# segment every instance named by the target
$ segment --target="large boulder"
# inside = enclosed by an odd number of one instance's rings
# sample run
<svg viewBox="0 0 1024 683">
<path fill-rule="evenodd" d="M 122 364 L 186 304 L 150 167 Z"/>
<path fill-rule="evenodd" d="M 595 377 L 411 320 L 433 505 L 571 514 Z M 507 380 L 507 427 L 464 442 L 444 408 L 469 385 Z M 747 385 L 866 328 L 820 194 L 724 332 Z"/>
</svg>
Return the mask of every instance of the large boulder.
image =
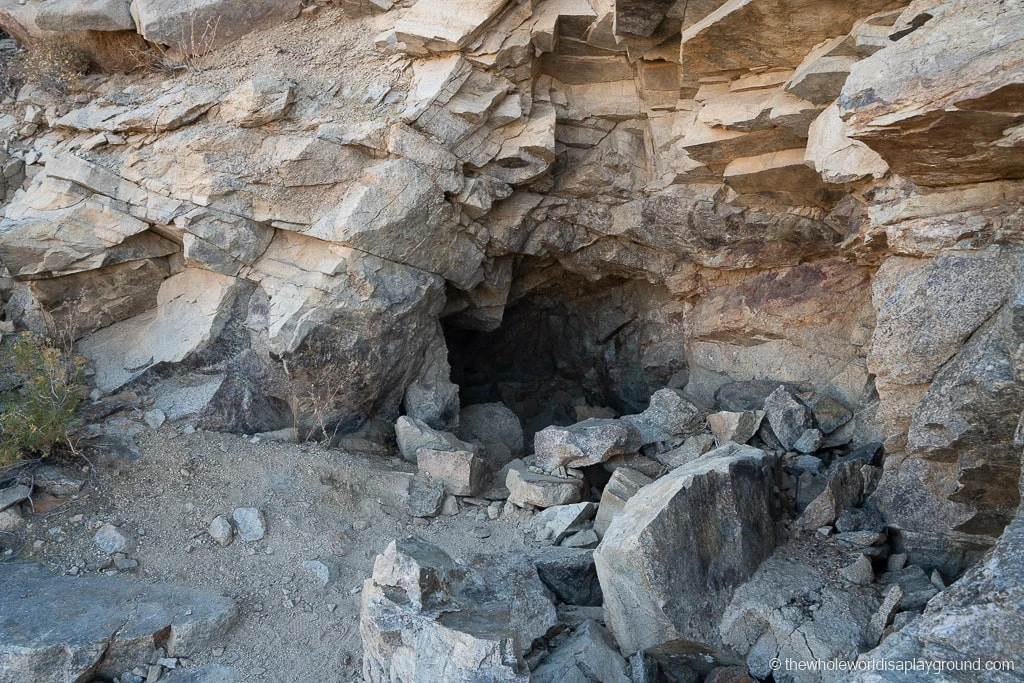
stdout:
<svg viewBox="0 0 1024 683">
<path fill-rule="evenodd" d="M 800 562 L 781 552 L 763 563 L 753 577 L 735 592 L 719 626 L 723 645 L 743 658 L 751 673 L 761 679 L 773 674 L 777 681 L 816 683 L 826 679 L 820 671 L 800 670 L 785 662 L 852 660 L 866 648 L 872 646 L 868 625 L 879 604 L 879 598 L 870 590 L 850 591 L 834 584 L 825 571 Z M 782 661 L 783 667 L 772 667 L 773 658 Z"/>
<path fill-rule="evenodd" d="M 360 631 L 363 644 L 363 679 L 375 683 L 399 680 L 420 683 L 439 681 L 468 682 L 481 680 L 526 683 L 531 677 L 522 657 L 534 641 L 556 625 L 555 610 L 548 593 L 530 562 L 507 557 L 471 556 L 465 565 L 458 565 L 439 548 L 412 538 L 390 543 L 384 553 L 376 557 L 372 576 L 363 585 Z"/>
<path fill-rule="evenodd" d="M 550 426 L 536 433 L 534 443 L 537 466 L 549 471 L 565 466 L 576 468 L 602 463 L 617 455 L 635 453 L 641 445 L 640 431 L 630 423 L 620 420 L 592 418 L 568 427 Z"/>
<path fill-rule="evenodd" d="M 171 657 L 197 656 L 216 644 L 237 620 L 238 610 L 232 599 L 184 587 L 136 584 L 119 577 L 101 576 L 70 577 L 54 576 L 36 564 L 0 563 L 0 673 L 5 681 L 31 681 L 50 683 L 113 677 L 132 667 L 151 662 L 159 650 Z"/>
<path fill-rule="evenodd" d="M 612 521 L 594 555 L 604 594 L 607 624 L 625 654 L 660 648 L 679 642 L 701 643 L 714 648 L 720 640 L 715 627 L 736 587 L 752 575 L 775 548 L 773 499 L 774 459 L 759 449 L 730 444 L 653 482 L 628 500 L 621 514 Z"/>
<path fill-rule="evenodd" d="M 138 31 L 149 41 L 175 47 L 189 54 L 203 54 L 222 46 L 256 29 L 296 17 L 300 12 L 301 0 L 255 0 L 242 3 L 234 0 L 200 0 L 188 3 L 181 3 L 174 0 L 133 0 L 131 7 Z"/>
</svg>

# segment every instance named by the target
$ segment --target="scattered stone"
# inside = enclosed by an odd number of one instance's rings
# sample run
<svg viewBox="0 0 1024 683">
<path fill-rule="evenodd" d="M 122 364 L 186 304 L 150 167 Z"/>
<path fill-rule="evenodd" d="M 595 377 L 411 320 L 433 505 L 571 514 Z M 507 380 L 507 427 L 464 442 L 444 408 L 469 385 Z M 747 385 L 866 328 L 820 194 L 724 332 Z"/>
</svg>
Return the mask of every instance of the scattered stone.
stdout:
<svg viewBox="0 0 1024 683">
<path fill-rule="evenodd" d="M 166 416 L 162 410 L 158 409 L 154 409 L 144 413 L 144 420 L 149 427 L 155 430 L 160 428 L 166 422 Z"/>
<path fill-rule="evenodd" d="M 684 397 L 680 391 L 674 389 L 666 388 L 657 391 L 652 395 L 648 408 L 640 414 L 623 416 L 621 420 L 635 425 L 640 432 L 642 445 L 666 441 L 675 437 L 687 436 L 699 429 L 703 423 L 703 415 L 700 410 Z"/>
<path fill-rule="evenodd" d="M 265 520 L 262 512 L 256 508 L 236 508 L 232 514 L 232 518 L 237 529 L 238 533 L 238 538 L 243 542 L 253 542 L 258 541 L 264 538 L 266 531 Z"/>
<path fill-rule="evenodd" d="M 884 633 L 885 629 L 892 621 L 899 607 L 904 596 L 904 590 L 898 585 L 892 585 L 885 593 L 883 601 L 878 610 L 872 617 L 868 627 L 868 636 L 871 646 L 877 645 Z"/>
<path fill-rule="evenodd" d="M 857 504 L 861 498 L 863 483 L 857 463 L 849 462 L 834 465 L 826 483 L 825 489 L 810 503 L 796 523 L 799 528 L 810 530 L 834 523 L 843 509 Z"/>
<path fill-rule="evenodd" d="M 459 514 L 460 510 L 458 499 L 453 495 L 449 495 L 444 498 L 441 510 L 441 514 L 447 516 L 454 516 Z"/>
<path fill-rule="evenodd" d="M 407 509 L 412 516 L 417 518 L 434 517 L 440 513 L 445 496 L 445 489 L 443 483 L 423 476 L 416 476 L 409 481 L 408 491 L 405 501 Z"/>
<path fill-rule="evenodd" d="M 610 634 L 595 621 L 587 620 L 575 629 L 570 637 L 553 651 L 533 672 L 533 683 L 590 683 L 597 680 L 607 683 L 630 683 L 625 661 L 619 653 L 615 643 Z"/>
<path fill-rule="evenodd" d="M 268 76 L 259 76 L 245 81 L 225 96 L 220 105 L 219 116 L 228 121 L 243 128 L 257 127 L 283 118 L 294 99 L 294 84 L 286 80 Z"/>
<path fill-rule="evenodd" d="M 933 570 L 930 576 L 930 581 L 935 588 L 939 591 L 945 590 L 947 586 L 945 581 L 938 569 L 933 569 Z"/>
<path fill-rule="evenodd" d="M 772 488 L 774 484 L 774 458 L 754 447 L 731 444 L 711 455 L 676 469 L 642 489 L 629 500 L 607 530 L 594 556 L 604 593 L 607 622 L 623 652 L 629 653 L 682 639 L 706 643 L 717 641 L 716 624 L 735 587 L 751 575 L 774 548 Z M 717 586 L 715 591 L 707 591 L 709 585 Z"/>
<path fill-rule="evenodd" d="M 211 522 L 208 528 L 208 532 L 212 539 L 223 547 L 230 545 L 234 539 L 234 533 L 231 524 L 225 517 L 218 515 Z"/>
<path fill-rule="evenodd" d="M 891 555 L 890 555 L 887 561 L 887 572 L 893 572 L 903 569 L 907 565 L 908 557 L 906 553 L 896 553 Z"/>
<path fill-rule="evenodd" d="M 681 446 L 663 453 L 657 453 L 655 456 L 659 462 L 670 468 L 680 467 L 697 459 L 709 452 L 715 447 L 715 438 L 712 434 L 700 433 L 686 439 Z"/>
<path fill-rule="evenodd" d="M 128 558 L 118 558 L 114 560 L 114 567 L 119 571 L 130 571 L 139 567 L 139 563 L 136 559 Z"/>
<path fill-rule="evenodd" d="M 30 497 L 32 489 L 28 486 L 18 484 L 4 489 L 0 489 L 0 511 L 5 510 L 22 501 Z"/>
<path fill-rule="evenodd" d="M 750 673 L 761 681 L 773 675 L 771 659 L 806 661 L 850 660 L 855 658 L 867 642 L 867 626 L 880 603 L 873 590 L 853 590 L 836 582 L 827 571 L 795 560 L 784 548 L 763 563 L 754 576 L 736 591 L 720 623 L 721 644 L 744 658 Z M 819 680 L 816 671 L 813 680 Z"/>
<path fill-rule="evenodd" d="M 567 536 L 580 530 L 588 521 L 593 519 L 597 508 L 595 504 L 588 502 L 581 503 L 553 506 L 543 510 L 534 516 L 530 521 L 525 530 L 528 533 L 546 532 L 545 538 L 556 544 L 560 542 Z"/>
<path fill-rule="evenodd" d="M 540 508 L 546 508 L 580 502 L 583 498 L 585 491 L 585 484 L 583 480 L 572 478 L 564 479 L 548 475 L 529 472 L 525 469 L 513 467 L 509 469 L 506 479 L 506 485 L 509 490 L 508 501 L 521 507 L 530 505 Z"/>
<path fill-rule="evenodd" d="M 476 538 L 483 539 L 489 538 L 492 534 L 491 530 L 485 526 L 478 526 L 473 528 L 473 534 Z"/>
<path fill-rule="evenodd" d="M 480 494 L 486 483 L 487 474 L 485 465 L 473 452 L 465 451 L 436 450 L 425 448 L 421 448 L 416 450 L 416 460 L 420 472 L 442 483 L 447 493 L 459 496 L 475 496 Z"/>
<path fill-rule="evenodd" d="M 805 406 L 794 398 L 783 386 L 779 386 L 766 399 L 764 403 L 765 415 L 774 434 L 781 444 L 787 450 L 795 450 L 795 444 L 804 436 L 806 431 L 814 429 L 812 412 Z"/>
<path fill-rule="evenodd" d="M 56 497 L 66 498 L 79 494 L 86 481 L 82 478 L 69 475 L 56 466 L 43 466 L 36 469 L 32 474 L 32 483 L 35 489 Z"/>
<path fill-rule="evenodd" d="M 231 600 L 214 594 L 165 584 L 149 585 L 113 576 L 57 577 L 36 564 L 0 563 L 0 613 L 9 618 L 0 619 L 0 659 L 4 664 L 4 676 L 11 681 L 37 681 L 41 683 L 71 680 L 111 679 L 143 661 L 154 661 L 158 648 L 167 648 L 167 655 L 178 657 L 205 652 L 227 633 L 237 618 L 237 608 Z"/>
<path fill-rule="evenodd" d="M 16 508 L 10 508 L 0 512 L 0 531 L 7 532 L 15 531 L 26 524 L 24 519 Z"/>
<path fill-rule="evenodd" d="M 860 585 L 868 585 L 874 582 L 875 577 L 870 558 L 862 554 L 850 565 L 839 570 L 839 573 L 843 578 L 852 583 Z"/>
<path fill-rule="evenodd" d="M 587 549 L 596 547 L 600 540 L 593 529 L 586 529 L 573 534 L 562 541 L 561 546 L 572 548 L 583 548 Z"/>
<path fill-rule="evenodd" d="M 634 453 L 640 448 L 640 431 L 628 422 L 617 420 L 590 419 L 568 427 L 550 426 L 536 433 L 534 443 L 537 465 L 546 471 L 551 471 L 561 467 L 583 467 L 604 462 L 616 455 Z"/>
<path fill-rule="evenodd" d="M 912 565 L 899 570 L 887 571 L 879 576 L 880 581 L 887 584 L 899 585 L 905 592 L 900 604 L 900 610 L 920 611 L 939 592 L 932 584 L 929 577 L 920 566 Z"/>
<path fill-rule="evenodd" d="M 355 520 L 352 525 L 353 529 L 357 531 L 363 531 L 369 528 L 370 524 L 365 520 Z"/>
<path fill-rule="evenodd" d="M 116 527 L 108 523 L 104 523 L 96 533 L 93 538 L 94 543 L 104 552 L 109 555 L 116 553 L 123 552 L 130 547 L 131 543 L 130 537 Z"/>
<path fill-rule="evenodd" d="M 602 493 L 601 499 L 594 522 L 594 530 L 599 538 L 603 538 L 604 534 L 614 518 L 620 513 L 629 499 L 644 486 L 651 483 L 653 479 L 635 470 L 625 467 L 619 467 L 613 473 Z"/>
<path fill-rule="evenodd" d="M 707 418 L 708 425 L 719 444 L 723 444 L 729 440 L 739 444 L 746 444 L 757 432 L 765 415 L 764 411 L 758 411 L 730 412 L 725 411 L 709 414 Z"/>
<path fill-rule="evenodd" d="M 320 586 L 325 587 L 337 579 L 339 574 L 337 564 L 333 562 L 329 562 L 321 560 L 307 560 L 302 563 L 302 567 L 311 573 L 313 577 Z"/>
<path fill-rule="evenodd" d="M 416 452 L 422 448 L 443 451 L 447 450 L 458 451 L 467 451 L 477 455 L 479 449 L 476 445 L 465 442 L 461 440 L 453 434 L 433 429 L 423 421 L 407 416 L 398 417 L 395 425 L 396 437 L 400 452 L 403 458 L 411 462 L 416 462 Z"/>
<path fill-rule="evenodd" d="M 792 448 L 798 452 L 808 454 L 817 451 L 821 446 L 823 442 L 823 434 L 817 429 L 808 429 L 792 444 Z"/>
<path fill-rule="evenodd" d="M 827 435 L 832 433 L 853 419 L 853 413 L 833 397 L 819 394 L 811 397 L 806 401 L 806 405 L 811 409 L 816 423 L 823 434 Z"/>
</svg>

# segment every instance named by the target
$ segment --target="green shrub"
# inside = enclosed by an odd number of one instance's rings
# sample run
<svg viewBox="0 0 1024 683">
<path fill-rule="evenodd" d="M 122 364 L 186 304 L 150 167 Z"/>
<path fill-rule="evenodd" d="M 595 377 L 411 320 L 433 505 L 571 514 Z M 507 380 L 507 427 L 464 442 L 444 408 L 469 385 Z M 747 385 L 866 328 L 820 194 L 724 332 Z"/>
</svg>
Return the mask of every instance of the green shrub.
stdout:
<svg viewBox="0 0 1024 683">
<path fill-rule="evenodd" d="M 25 332 L 0 349 L 0 370 L 4 382 L 0 389 L 0 467 L 9 466 L 21 457 L 51 455 L 57 446 L 71 446 L 71 438 L 79 425 L 75 415 L 84 387 L 82 381 L 83 359 L 56 347 L 39 335 Z"/>
<path fill-rule="evenodd" d="M 56 95 L 66 95 L 79 87 L 82 77 L 91 70 L 91 61 L 88 55 L 80 49 L 64 43 L 56 42 L 41 42 L 16 57 L 16 69 L 22 81 L 36 86 Z"/>
</svg>

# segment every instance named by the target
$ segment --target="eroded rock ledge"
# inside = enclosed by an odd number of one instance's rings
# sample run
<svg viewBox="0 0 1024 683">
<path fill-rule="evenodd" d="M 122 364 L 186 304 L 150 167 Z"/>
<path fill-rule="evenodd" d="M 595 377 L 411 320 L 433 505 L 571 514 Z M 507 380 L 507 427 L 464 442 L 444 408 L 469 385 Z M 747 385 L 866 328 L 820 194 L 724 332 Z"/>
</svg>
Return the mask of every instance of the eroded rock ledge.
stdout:
<svg viewBox="0 0 1024 683">
<path fill-rule="evenodd" d="M 31 328 L 72 327 L 104 393 L 129 387 L 162 397 L 164 413 L 202 426 L 249 433 L 287 427 L 362 435 L 404 414 L 434 429 L 455 430 L 461 403 L 506 402 L 533 432 L 598 405 L 637 415 L 659 388 L 670 387 L 705 409 L 728 382 L 756 379 L 786 382 L 834 401 L 852 418 L 815 447 L 851 448 L 884 439 L 884 471 L 871 499 L 910 558 L 958 576 L 991 546 L 1018 509 L 1020 458 L 1014 435 L 1022 409 L 1021 230 L 1024 21 L 1015 2 L 918 0 L 666 2 L 563 0 L 401 3 L 348 0 L 340 4 L 255 3 L 216 0 L 203 7 L 226 28 L 207 44 L 209 67 L 177 78 L 93 77 L 87 91 L 62 99 L 26 86 L 0 120 L 6 139 L 0 236 L 5 316 Z M 187 48 L 186 18 L 173 4 L 138 0 L 92 4 L 2 1 L 0 26 L 27 46 L 54 38 L 78 44 L 103 65 L 119 69 L 116 46 Z M 272 47 L 298 27 L 345 43 L 342 57 L 331 42 L 297 60 Z"/>
</svg>

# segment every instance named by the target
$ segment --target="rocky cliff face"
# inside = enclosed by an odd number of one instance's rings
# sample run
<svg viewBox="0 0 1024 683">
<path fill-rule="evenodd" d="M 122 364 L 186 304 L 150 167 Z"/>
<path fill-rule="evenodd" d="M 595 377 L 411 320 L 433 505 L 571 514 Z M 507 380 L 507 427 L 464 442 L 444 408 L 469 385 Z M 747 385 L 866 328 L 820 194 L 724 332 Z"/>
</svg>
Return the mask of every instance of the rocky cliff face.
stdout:
<svg viewBox="0 0 1024 683">
<path fill-rule="evenodd" d="M 363 1 L 329 4 L 206 2 L 191 11 L 157 0 L 89 3 L 2 0 L 0 26 L 28 47 L 56 39 L 76 43 L 104 67 L 123 68 L 125 55 L 159 42 L 164 59 L 178 50 L 213 50 L 196 69 L 163 80 L 143 74 L 96 76 L 69 98 L 26 87 L 5 108 L 4 204 L 0 243 L 6 315 L 29 327 L 72 327 L 102 392 L 144 387 L 165 398 L 166 413 L 212 428 L 252 433 L 296 424 L 348 432 L 405 414 L 438 428 L 455 428 L 460 403 L 500 400 L 514 407 L 531 430 L 574 419 L 573 409 L 587 403 L 638 413 L 659 387 L 678 388 L 698 405 L 711 406 L 716 389 L 736 379 L 783 379 L 832 398 L 855 415 L 824 446 L 885 442 L 884 474 L 872 498 L 908 553 L 957 575 L 989 548 L 1018 508 L 1020 456 L 1013 438 L 1024 403 L 1024 275 L 1021 199 L 1024 182 L 1024 10 L 1016 0 L 693 0 Z"/>
</svg>

